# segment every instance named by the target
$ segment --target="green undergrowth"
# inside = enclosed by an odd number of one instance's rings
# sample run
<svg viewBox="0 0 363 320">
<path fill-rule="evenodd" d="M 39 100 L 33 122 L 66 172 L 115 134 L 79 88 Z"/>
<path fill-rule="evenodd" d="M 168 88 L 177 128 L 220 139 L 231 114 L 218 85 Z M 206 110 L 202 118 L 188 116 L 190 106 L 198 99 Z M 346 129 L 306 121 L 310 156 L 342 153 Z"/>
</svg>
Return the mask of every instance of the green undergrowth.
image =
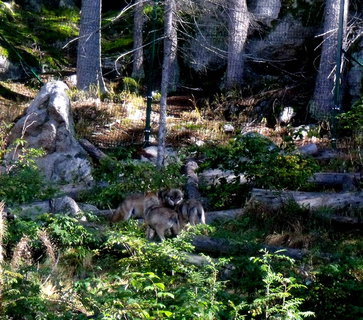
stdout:
<svg viewBox="0 0 363 320">
<path fill-rule="evenodd" d="M 145 229 L 135 221 L 130 221 L 116 225 L 111 228 L 103 225 L 102 221 L 95 218 L 87 223 L 81 223 L 73 217 L 46 214 L 32 220 L 17 219 L 9 222 L 5 236 L 8 241 L 5 249 L 7 254 L 1 269 L 0 278 L 2 285 L 0 315 L 20 319 L 26 314 L 28 319 L 85 319 L 89 317 L 100 319 L 118 319 L 125 316 L 129 319 L 257 319 L 262 317 L 290 313 L 303 318 L 306 311 L 301 306 L 304 300 L 301 295 L 305 287 L 287 271 L 296 263 L 279 255 L 266 252 L 256 252 L 253 258 L 245 257 L 244 269 L 245 275 L 255 286 L 255 290 L 248 291 L 245 287 L 232 288 L 228 280 L 223 280 L 223 271 L 230 259 L 203 256 L 204 263 L 196 265 L 190 263 L 188 257 L 194 250 L 190 242 L 190 238 L 205 231 L 203 226 L 182 233 L 179 237 L 168 239 L 161 243 L 147 241 L 144 236 Z M 283 284 L 289 280 L 288 286 Z M 238 265 L 236 271 L 241 269 Z"/>
<path fill-rule="evenodd" d="M 363 314 L 360 305 L 362 290 L 362 258 L 360 253 L 363 248 L 363 241 L 348 235 L 330 235 L 331 250 L 323 253 L 314 251 L 302 260 L 294 260 L 284 255 L 284 251 L 273 253 L 259 249 L 255 239 L 261 239 L 266 231 L 252 217 L 252 212 L 234 222 L 220 222 L 210 226 L 198 226 L 182 232 L 177 238 L 169 238 L 163 242 L 150 242 L 145 239 L 145 227 L 135 220 L 124 222 L 109 227 L 105 221 L 92 215 L 87 215 L 88 222 L 80 222 L 77 218 L 60 214 L 56 215 L 44 214 L 32 220 L 20 217 L 7 223 L 5 252 L 6 256 L 0 276 L 2 283 L 1 315 L 7 315 L 19 320 L 26 311 L 27 319 L 85 319 L 90 317 L 98 319 L 117 319 L 126 316 L 130 319 L 277 319 L 312 319 L 312 311 L 317 319 L 358 319 Z M 219 256 L 203 255 L 203 263 L 199 265 L 190 264 L 188 256 L 196 251 L 190 241 L 199 235 L 222 236 L 237 246 L 250 246 L 249 254 L 242 253 Z"/>
<path fill-rule="evenodd" d="M 229 177 L 216 177 L 212 183 L 205 184 L 201 184 L 201 192 L 208 200 L 208 205 L 211 210 L 226 209 L 236 207 L 242 207 L 246 200 L 252 187 L 279 190 L 287 189 L 292 190 L 306 190 L 310 188 L 309 178 L 319 170 L 319 165 L 313 158 L 297 153 L 294 147 L 289 144 L 283 148 L 276 145 L 268 138 L 253 132 L 244 135 L 238 134 L 233 138 L 224 144 L 219 144 L 213 143 L 200 146 L 190 146 L 184 152 L 196 158 L 200 163 L 199 168 L 199 172 L 210 169 L 220 169 L 225 172 L 228 172 Z M 246 182 L 241 183 L 240 178 L 241 174 Z"/>
<path fill-rule="evenodd" d="M 34 68 L 38 68 L 43 65 L 47 65 L 47 69 L 61 69 L 62 65 L 68 64 L 67 50 L 60 50 L 60 46 L 66 45 L 66 42 L 77 36 L 78 32 L 77 26 L 79 19 L 79 14 L 78 10 L 62 9 L 56 9 L 52 10 L 44 8 L 40 13 L 36 13 L 24 10 L 19 6 L 15 4 L 0 7 L 0 15 L 1 19 L 0 32 L 5 39 L 1 39 L 1 45 L 7 53 L 7 57 L 14 62 L 19 62 L 19 57 L 16 52 L 17 51 L 27 64 Z"/>
<path fill-rule="evenodd" d="M 157 169 L 154 163 L 136 161 L 130 158 L 122 161 L 119 161 L 114 158 L 108 157 L 100 161 L 99 165 L 93 172 L 97 185 L 94 189 L 89 192 L 83 194 L 83 201 L 92 203 L 102 208 L 116 208 L 119 204 L 128 194 L 138 192 L 154 192 L 166 188 L 182 188 L 185 183 L 185 178 L 181 173 L 181 164 L 177 162 L 168 165 L 162 169 Z"/>
</svg>

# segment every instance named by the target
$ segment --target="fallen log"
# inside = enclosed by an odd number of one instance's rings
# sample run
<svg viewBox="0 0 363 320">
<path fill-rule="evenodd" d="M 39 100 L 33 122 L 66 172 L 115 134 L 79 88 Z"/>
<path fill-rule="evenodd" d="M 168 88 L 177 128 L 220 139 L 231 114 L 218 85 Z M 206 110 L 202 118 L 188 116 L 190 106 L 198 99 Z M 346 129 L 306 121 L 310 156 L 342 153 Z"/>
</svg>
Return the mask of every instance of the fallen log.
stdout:
<svg viewBox="0 0 363 320">
<path fill-rule="evenodd" d="M 99 149 L 86 139 L 80 139 L 79 142 L 81 145 L 90 156 L 93 159 L 97 161 L 99 161 L 102 159 L 107 157 L 107 155 Z"/>
<path fill-rule="evenodd" d="M 348 212 L 353 209 L 354 210 L 363 208 L 363 192 L 339 192 L 341 193 L 313 192 L 287 191 L 279 191 L 260 189 L 252 189 L 249 204 L 256 202 L 264 204 L 268 208 L 272 210 L 276 210 L 282 207 L 290 201 L 294 201 L 299 205 L 308 209 L 313 213 L 320 208 L 328 208 L 337 211 L 341 211 Z M 344 216 L 336 214 L 321 215 L 317 213 L 316 217 L 341 226 L 363 228 L 363 221 L 360 217 Z"/>
<path fill-rule="evenodd" d="M 212 211 L 206 212 L 206 223 L 209 224 L 219 220 L 219 221 L 235 219 L 236 217 L 241 215 L 243 213 L 243 209 L 241 208 L 239 209 L 234 209 L 218 211 Z M 98 210 L 97 212 L 94 212 L 94 214 L 105 217 L 106 219 L 110 218 L 113 213 L 116 209 L 106 209 L 102 210 Z"/>
<path fill-rule="evenodd" d="M 205 236 L 196 236 L 192 241 L 192 243 L 195 248 L 197 252 L 202 252 L 207 254 L 216 255 L 255 255 L 259 249 L 265 249 L 272 253 L 282 250 L 279 254 L 287 256 L 297 260 L 301 260 L 308 252 L 307 250 L 302 250 L 298 249 L 267 245 L 250 245 L 239 243 L 233 243 L 225 239 L 213 238 Z"/>
<path fill-rule="evenodd" d="M 356 209 L 363 208 L 363 192 L 313 192 L 291 191 L 280 191 L 254 188 L 251 192 L 251 197 L 250 201 L 255 201 L 266 204 L 272 209 L 277 209 L 287 202 L 292 200 L 301 206 L 308 208 L 311 210 L 326 207 L 333 209 Z"/>
<path fill-rule="evenodd" d="M 309 182 L 313 183 L 318 186 L 333 188 L 337 188 L 343 191 L 356 191 L 358 186 L 361 179 L 360 173 L 325 173 L 319 172 L 321 173 L 315 173 L 309 180 Z"/>
<path fill-rule="evenodd" d="M 209 224 L 219 220 L 229 220 L 234 219 L 238 216 L 239 216 L 243 213 L 243 209 L 241 208 L 237 209 L 234 209 L 218 211 L 212 211 L 206 212 L 206 223 Z"/>
</svg>

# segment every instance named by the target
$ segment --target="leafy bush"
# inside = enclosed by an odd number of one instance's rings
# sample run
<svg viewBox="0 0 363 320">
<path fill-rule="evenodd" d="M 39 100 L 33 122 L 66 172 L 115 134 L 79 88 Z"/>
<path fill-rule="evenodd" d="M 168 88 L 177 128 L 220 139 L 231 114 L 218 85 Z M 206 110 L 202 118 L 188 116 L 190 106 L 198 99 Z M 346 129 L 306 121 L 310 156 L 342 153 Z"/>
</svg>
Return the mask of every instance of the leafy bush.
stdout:
<svg viewBox="0 0 363 320">
<path fill-rule="evenodd" d="M 299 320 L 305 318 L 314 316 L 314 313 L 309 311 L 301 311 L 300 308 L 304 301 L 303 298 L 295 297 L 298 293 L 297 289 L 307 288 L 303 285 L 298 283 L 294 277 L 289 277 L 278 271 L 275 271 L 274 264 L 277 260 L 286 262 L 292 266 L 294 265 L 294 260 L 277 252 L 272 254 L 265 250 L 260 250 L 263 254 L 262 257 L 251 257 L 250 259 L 259 266 L 262 277 L 263 289 L 258 290 L 254 299 L 251 303 L 244 301 L 237 305 L 230 301 L 233 311 L 234 319 L 271 319 Z"/>
<path fill-rule="evenodd" d="M 168 165 L 164 169 L 158 170 L 155 165 L 147 162 L 137 162 L 132 160 L 128 160 L 121 162 L 116 161 L 110 158 L 107 158 L 101 161 L 100 167 L 95 170 L 94 177 L 99 181 L 106 184 L 107 186 L 99 187 L 84 196 L 89 201 L 101 207 L 116 207 L 127 194 L 137 192 L 156 191 L 165 188 L 170 188 L 175 187 L 180 188 L 183 186 L 185 179 L 181 174 L 181 165 L 177 163 Z"/>
<path fill-rule="evenodd" d="M 39 229 L 39 225 L 34 221 L 17 218 L 18 219 L 11 220 L 9 221 L 7 231 L 7 248 L 10 248 L 15 246 L 20 240 L 24 235 L 28 236 L 31 241 L 36 240 Z"/>
<path fill-rule="evenodd" d="M 346 320 L 363 318 L 363 308 L 362 304 L 363 294 L 363 259 L 362 255 L 363 245 L 363 239 L 359 236 L 357 237 L 351 234 L 341 234 L 338 236 L 336 232 L 332 232 L 324 248 L 324 252 L 326 252 L 330 255 L 330 259 L 321 261 L 320 265 L 315 265 L 311 289 L 306 295 L 306 304 L 308 308 L 316 310 L 316 315 L 318 319 Z"/>
<path fill-rule="evenodd" d="M 340 124 L 343 128 L 348 129 L 352 131 L 357 131 L 362 130 L 363 126 L 363 98 L 362 98 L 356 102 L 352 107 L 351 110 L 341 114 L 337 116 L 337 117 L 340 122 Z"/>
<path fill-rule="evenodd" d="M 76 247 L 80 246 L 89 248 L 90 246 L 94 246 L 97 241 L 96 236 L 79 223 L 77 219 L 73 217 L 61 214 L 57 214 L 53 215 L 47 215 L 43 216 L 43 220 L 45 221 L 45 225 L 50 235 L 56 243 L 58 247 L 66 248 L 69 247 Z"/>
<path fill-rule="evenodd" d="M 187 262 L 187 252 L 191 251 L 192 247 L 183 235 L 178 238 L 167 240 L 161 243 L 148 242 L 144 237 L 140 238 L 140 231 L 135 221 L 128 221 L 127 223 L 119 225 L 117 230 L 112 230 L 109 234 L 105 245 L 108 250 L 116 247 L 121 248 L 124 255 L 121 259 L 117 259 L 111 269 L 108 262 L 108 271 L 102 280 L 98 277 L 88 278 L 77 282 L 75 289 L 85 307 L 96 314 L 101 318 L 107 316 L 113 319 L 120 318 L 126 315 L 130 319 L 215 319 L 222 305 L 221 301 L 217 299 L 217 294 L 222 288 L 222 283 L 217 280 L 218 266 L 215 262 L 206 257 L 207 263 L 202 266 L 195 266 Z"/>
<path fill-rule="evenodd" d="M 36 164 L 35 159 L 45 154 L 43 151 L 38 149 L 26 147 L 26 141 L 19 139 L 14 142 L 14 147 L 7 149 L 8 152 L 20 153 L 16 158 L 5 161 L 7 162 L 2 161 L 5 166 L 5 170 L 0 176 L 0 199 L 9 205 L 17 204 L 27 202 L 38 199 L 45 199 L 51 197 L 56 191 L 46 183 L 39 169 Z M 3 149 L 0 156 L 4 153 Z"/>
<path fill-rule="evenodd" d="M 249 187 L 240 183 L 239 178 L 236 178 L 231 181 L 227 181 L 227 179 L 223 178 L 219 178 L 217 184 L 200 185 L 200 190 L 202 194 L 208 195 L 209 209 L 215 210 L 228 209 L 242 207 L 245 201 L 247 196 L 250 189 Z"/>
<path fill-rule="evenodd" d="M 4 299 L 0 313 L 7 316 L 5 319 L 45 319 L 44 315 L 45 315 L 47 308 L 47 303 L 42 299 L 39 278 L 29 278 L 24 275 L 24 270 L 16 273 L 12 272 L 5 272 L 5 283 L 2 299 Z M 42 314 L 44 318 L 40 318 Z"/>
<path fill-rule="evenodd" d="M 248 181 L 257 187 L 271 188 L 276 189 L 297 189 L 302 188 L 307 185 L 307 179 L 319 168 L 313 159 L 305 157 L 299 154 L 285 152 L 281 150 L 268 139 L 257 134 L 248 134 L 246 135 L 238 135 L 225 146 L 204 147 L 202 150 L 206 158 L 205 163 L 202 168 L 208 167 L 213 168 L 219 167 L 223 169 L 231 170 L 237 174 L 243 173 Z"/>
</svg>

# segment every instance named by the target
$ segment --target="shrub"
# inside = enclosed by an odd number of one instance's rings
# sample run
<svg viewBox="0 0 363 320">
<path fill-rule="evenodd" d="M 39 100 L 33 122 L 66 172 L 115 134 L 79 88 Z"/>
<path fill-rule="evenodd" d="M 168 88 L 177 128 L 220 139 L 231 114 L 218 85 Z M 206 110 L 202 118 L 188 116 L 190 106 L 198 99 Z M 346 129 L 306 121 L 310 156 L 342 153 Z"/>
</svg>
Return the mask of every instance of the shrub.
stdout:
<svg viewBox="0 0 363 320">
<path fill-rule="evenodd" d="M 146 162 L 139 162 L 131 160 L 120 162 L 114 160 L 109 157 L 101 161 L 100 167 L 95 170 L 94 177 L 99 181 L 108 185 L 104 187 L 97 188 L 84 196 L 89 201 L 101 207 L 116 207 L 125 196 L 130 193 L 139 192 L 156 191 L 165 188 L 170 188 L 174 187 L 181 188 L 185 180 L 181 173 L 181 165 L 178 163 L 171 164 L 160 170 L 158 170 L 154 164 Z"/>
<path fill-rule="evenodd" d="M 318 170 L 318 166 L 314 160 L 295 153 L 284 152 L 276 146 L 267 138 L 256 134 L 249 134 L 245 135 L 238 135 L 225 146 L 208 147 L 201 150 L 207 158 L 206 163 L 203 168 L 209 167 L 212 168 L 219 167 L 223 169 L 232 170 L 236 175 L 243 173 L 248 181 L 257 187 L 271 188 L 276 189 L 297 189 L 305 187 L 308 179 L 314 172 Z"/>
<path fill-rule="evenodd" d="M 357 131 L 362 130 L 363 126 L 363 98 L 362 98 L 356 102 L 352 107 L 351 110 L 341 114 L 337 116 L 338 121 L 339 120 L 341 127 L 342 127 L 349 130 L 357 132 Z"/>
<path fill-rule="evenodd" d="M 244 301 L 237 305 L 231 302 L 233 319 L 270 319 L 301 320 L 301 319 L 314 316 L 314 313 L 309 311 L 301 311 L 300 308 L 304 301 L 303 298 L 295 297 L 298 293 L 297 289 L 307 288 L 303 285 L 298 283 L 294 277 L 289 277 L 280 272 L 275 270 L 276 262 L 279 261 L 279 267 L 287 262 L 290 266 L 294 266 L 294 260 L 282 254 L 278 251 L 272 254 L 265 250 L 260 250 L 263 254 L 262 257 L 251 257 L 252 262 L 258 265 L 261 273 L 262 278 L 263 288 L 257 291 L 256 296 L 251 303 Z"/>
<path fill-rule="evenodd" d="M 7 205 L 17 204 L 31 201 L 37 199 L 43 199 L 48 198 L 56 192 L 52 187 L 45 182 L 44 178 L 36 164 L 35 159 L 45 154 L 43 151 L 35 148 L 27 148 L 24 140 L 19 139 L 14 142 L 14 147 L 8 149 L 7 152 L 18 152 L 20 156 L 2 163 L 5 164 L 5 170 L 0 176 L 0 200 L 4 201 Z"/>
</svg>

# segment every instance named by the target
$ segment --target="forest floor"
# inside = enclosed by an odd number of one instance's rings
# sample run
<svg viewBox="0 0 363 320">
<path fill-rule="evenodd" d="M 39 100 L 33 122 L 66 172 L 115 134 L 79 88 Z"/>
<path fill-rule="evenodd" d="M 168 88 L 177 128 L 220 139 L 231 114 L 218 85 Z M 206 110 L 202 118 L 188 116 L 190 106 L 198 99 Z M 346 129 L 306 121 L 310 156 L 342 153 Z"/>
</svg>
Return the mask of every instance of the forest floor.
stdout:
<svg viewBox="0 0 363 320">
<path fill-rule="evenodd" d="M 146 118 L 146 99 L 134 94 L 126 94 L 113 101 L 79 97 L 70 90 L 71 103 L 78 138 L 86 138 L 100 148 L 105 150 L 121 146 L 142 146 L 144 141 L 144 134 Z M 246 123 L 237 118 L 230 121 L 225 120 L 222 113 L 209 107 L 199 106 L 200 102 L 192 95 L 180 95 L 168 97 L 167 116 L 167 145 L 175 148 L 195 144 L 201 144 L 205 142 L 214 142 L 223 143 L 228 141 L 238 132 L 245 132 L 254 131 L 269 137 L 278 147 L 282 145 L 288 132 L 286 127 L 268 127 L 264 124 Z M 39 88 L 20 83 L 1 81 L 0 86 L 0 122 L 11 123 L 23 113 L 38 93 Z M 323 170 L 328 171 L 344 172 L 348 171 L 357 172 L 362 170 L 362 161 L 358 146 L 350 138 L 338 139 L 337 149 L 338 157 Z M 319 137 L 315 135 L 293 140 L 293 144 L 297 147 L 312 143 L 316 144 L 320 150 L 331 149 L 330 139 L 326 136 Z M 158 111 L 159 105 L 156 100 L 152 105 L 151 120 L 151 144 L 156 144 L 159 115 Z M 228 125 L 232 125 L 233 130 L 225 130 Z"/>
</svg>

